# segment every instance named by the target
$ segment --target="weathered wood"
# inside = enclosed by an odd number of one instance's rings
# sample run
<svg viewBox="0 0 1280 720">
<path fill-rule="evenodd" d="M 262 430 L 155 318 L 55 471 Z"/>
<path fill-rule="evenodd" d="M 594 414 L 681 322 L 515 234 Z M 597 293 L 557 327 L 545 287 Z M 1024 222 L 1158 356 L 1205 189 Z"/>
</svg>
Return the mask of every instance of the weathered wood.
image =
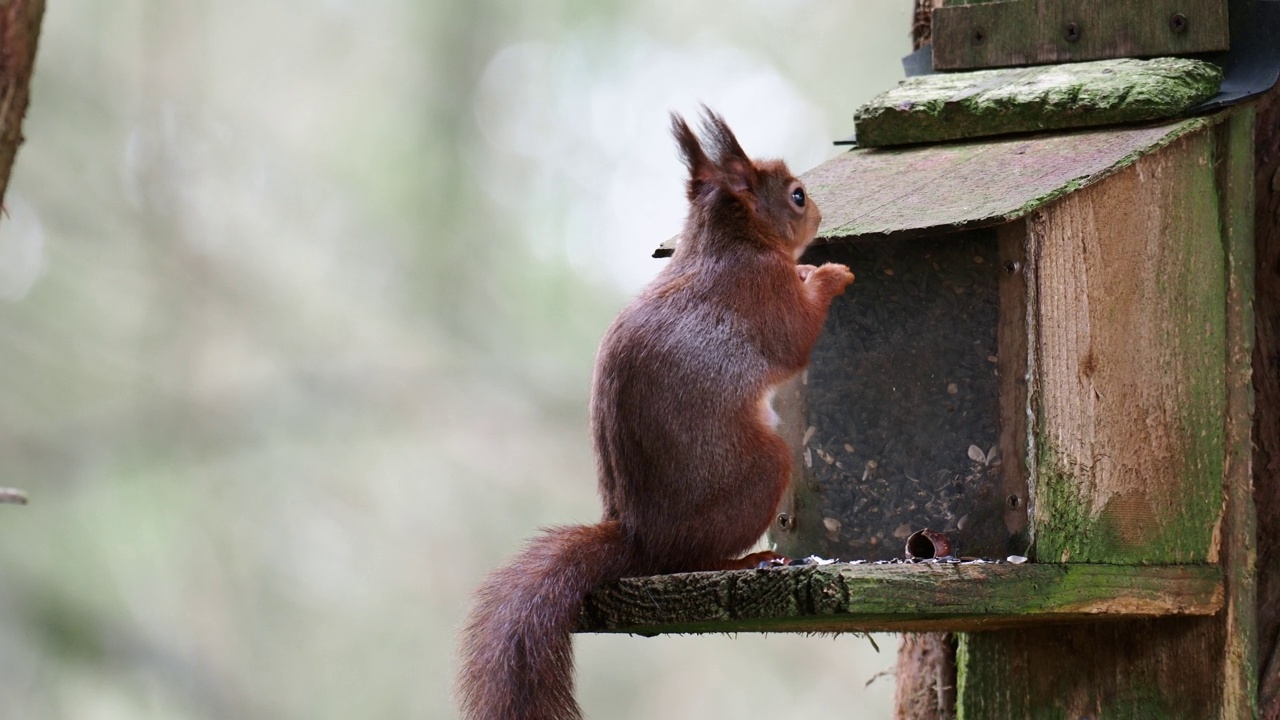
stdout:
<svg viewBox="0 0 1280 720">
<path fill-rule="evenodd" d="M 1034 396 L 1037 417 L 1032 525 L 1035 557 L 1044 562 L 1214 563 L 1219 556 L 1215 531 L 1222 509 L 1225 318 L 1225 274 L 1214 180 L 1214 135 L 1206 127 L 1139 161 L 1101 184 L 1073 193 L 1029 218 L 1031 254 L 1035 255 L 1037 304 Z"/>
<path fill-rule="evenodd" d="M 586 602 L 579 630 L 583 632 L 621 632 L 642 634 L 728 632 L 831 632 L 901 630 L 981 630 L 1069 621 L 1212 614 L 1222 607 L 1221 570 L 1211 565 L 1125 567 L 1116 565 L 999 564 L 937 564 L 835 565 L 762 570 L 679 574 L 628 579 L 595 590 Z"/>
<path fill-rule="evenodd" d="M 1126 563 L 1203 561 L 1231 563 L 1226 582 L 1227 612 L 1211 619 L 1066 628 L 1056 631 L 1022 629 L 961 637 L 957 661 L 961 718 L 1149 717 L 1249 717 L 1251 662 L 1247 542 L 1248 506 L 1241 506 L 1241 425 L 1249 422 L 1243 363 L 1250 289 L 1244 273 L 1249 181 L 1248 114 L 1216 116 L 1220 126 L 1184 137 L 1095 187 L 1076 193 L 1029 218 L 1029 270 L 1037 280 L 1033 405 L 1036 409 L 1033 550 L 1039 559 Z"/>
<path fill-rule="evenodd" d="M 997 455 L 1002 458 L 1000 499 L 1007 536 L 1017 539 L 1016 553 L 1025 553 L 1029 543 L 1029 491 L 1028 476 L 1032 463 L 1028 453 L 1028 425 L 1029 309 L 1035 295 L 1030 295 L 1025 273 L 1026 259 L 1026 222 L 1021 220 L 1000 226 L 997 230 L 1001 261 L 999 288 L 999 323 L 997 329 L 997 369 L 1001 425 Z"/>
<path fill-rule="evenodd" d="M 1215 129 L 1215 166 L 1226 274 L 1226 345 L 1225 362 L 1226 408 L 1224 430 L 1224 503 L 1221 562 L 1225 570 L 1226 607 L 1223 616 L 1223 718 L 1257 716 L 1256 555 L 1257 526 L 1252 488 L 1252 420 L 1254 405 L 1252 381 L 1252 356 L 1254 332 L 1254 247 L 1253 138 L 1255 114 L 1250 106 L 1237 111 Z"/>
<path fill-rule="evenodd" d="M 895 149 L 855 149 L 838 156 L 801 175 L 823 215 L 816 242 L 820 243 L 864 235 L 909 236 L 994 225 L 1021 218 L 1062 196 L 1092 184 L 1132 164 L 1137 159 L 1211 123 L 1207 119 L 1197 118 L 1150 126 L 1113 128 Z M 655 253 L 656 258 L 670 255 L 679 237 L 664 242 Z"/>
<path fill-rule="evenodd" d="M 1213 619 L 1168 619 L 1151 621 L 1030 628 L 1007 632 L 962 634 L 957 655 L 958 679 L 958 716 L 964 720 L 1049 720 L 1087 718 L 1110 718 L 1174 720 L 1203 720 L 1220 716 L 1222 693 L 1219 682 L 1221 642 Z"/>
<path fill-rule="evenodd" d="M 1253 357 L 1253 383 L 1256 401 L 1253 447 L 1254 496 L 1257 510 L 1257 641 L 1262 675 L 1260 683 L 1260 717 L 1266 720 L 1280 720 L 1280 85 L 1258 100 L 1255 142 L 1255 195 L 1256 341 Z"/>
<path fill-rule="evenodd" d="M 932 26 L 934 69 L 957 70 L 1130 57 L 1148 57 L 1225 50 L 1229 45 L 1226 0 L 1020 0 L 958 5 L 951 3 L 934 11 Z"/>
<path fill-rule="evenodd" d="M 897 658 L 894 720 L 938 720 L 954 717 L 956 701 L 955 635 L 948 633 L 907 633 L 902 636 Z"/>
<path fill-rule="evenodd" d="M 859 147 L 879 147 L 1048 130 L 1132 123 L 1175 117 L 1219 92 L 1223 72 L 1216 66 L 1200 60 L 1168 57 L 1148 60 L 1120 59 L 1052 66 L 1029 67 L 927 75 L 910 78 L 871 99 L 854 113 Z"/>
</svg>

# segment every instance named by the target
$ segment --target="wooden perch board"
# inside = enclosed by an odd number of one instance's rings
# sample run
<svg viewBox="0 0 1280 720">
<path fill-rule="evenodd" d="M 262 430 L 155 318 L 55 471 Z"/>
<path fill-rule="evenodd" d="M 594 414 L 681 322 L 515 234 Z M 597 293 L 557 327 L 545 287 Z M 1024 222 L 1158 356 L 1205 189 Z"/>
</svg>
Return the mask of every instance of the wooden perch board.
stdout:
<svg viewBox="0 0 1280 720">
<path fill-rule="evenodd" d="M 920 631 L 974 631 L 1067 621 L 1210 615 L 1222 606 L 1222 574 L 1217 565 L 1143 566 L 990 563 L 986 564 L 835 564 L 825 566 L 679 574 L 627 579 L 598 589 L 586 600 L 579 632 L 636 633 Z"/>
</svg>

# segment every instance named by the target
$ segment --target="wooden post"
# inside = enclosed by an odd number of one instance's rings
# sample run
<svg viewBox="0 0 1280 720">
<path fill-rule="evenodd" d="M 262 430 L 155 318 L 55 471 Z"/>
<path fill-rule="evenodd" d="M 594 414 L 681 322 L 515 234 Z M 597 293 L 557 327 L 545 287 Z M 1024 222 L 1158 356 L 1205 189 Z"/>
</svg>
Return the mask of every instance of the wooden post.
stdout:
<svg viewBox="0 0 1280 720">
<path fill-rule="evenodd" d="M 1253 436 L 1254 495 L 1257 509 L 1257 646 L 1261 676 L 1259 706 L 1262 720 L 1280 720 L 1280 87 L 1276 87 L 1257 102 L 1257 121 L 1255 133 L 1255 164 L 1256 342 L 1253 357 L 1253 379 L 1256 403 Z"/>
</svg>

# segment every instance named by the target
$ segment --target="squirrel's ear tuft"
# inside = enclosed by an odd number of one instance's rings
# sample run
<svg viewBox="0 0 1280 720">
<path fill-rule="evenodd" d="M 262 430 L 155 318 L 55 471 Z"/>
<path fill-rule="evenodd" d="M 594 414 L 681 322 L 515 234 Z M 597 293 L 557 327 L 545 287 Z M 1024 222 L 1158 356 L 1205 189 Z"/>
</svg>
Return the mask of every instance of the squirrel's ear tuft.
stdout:
<svg viewBox="0 0 1280 720">
<path fill-rule="evenodd" d="M 680 149 L 681 159 L 690 172 L 687 191 L 690 201 L 699 195 L 703 184 L 713 179 L 718 173 L 702 148 L 697 137 L 682 117 L 674 111 L 671 115 L 672 132 Z"/>
<path fill-rule="evenodd" d="M 722 117 L 705 105 L 702 105 L 703 117 L 702 130 L 713 162 L 718 168 L 729 187 L 738 192 L 748 191 L 757 185 L 756 168 L 741 147 L 734 134 Z"/>
</svg>

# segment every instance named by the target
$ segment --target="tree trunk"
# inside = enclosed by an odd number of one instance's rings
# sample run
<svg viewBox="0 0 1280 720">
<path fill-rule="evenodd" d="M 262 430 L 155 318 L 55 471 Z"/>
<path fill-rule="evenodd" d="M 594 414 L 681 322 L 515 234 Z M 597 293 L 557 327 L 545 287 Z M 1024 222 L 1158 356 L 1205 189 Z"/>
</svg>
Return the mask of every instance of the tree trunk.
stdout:
<svg viewBox="0 0 1280 720">
<path fill-rule="evenodd" d="M 898 654 L 894 720 L 938 720 L 955 717 L 956 699 L 955 639 L 953 635 L 945 633 L 914 633 L 902 635 Z"/>
<path fill-rule="evenodd" d="M 0 6 L 0 203 L 4 196 L 16 152 L 23 139 L 21 128 L 28 104 L 29 86 L 44 7 L 44 0 L 13 0 Z"/>
</svg>

